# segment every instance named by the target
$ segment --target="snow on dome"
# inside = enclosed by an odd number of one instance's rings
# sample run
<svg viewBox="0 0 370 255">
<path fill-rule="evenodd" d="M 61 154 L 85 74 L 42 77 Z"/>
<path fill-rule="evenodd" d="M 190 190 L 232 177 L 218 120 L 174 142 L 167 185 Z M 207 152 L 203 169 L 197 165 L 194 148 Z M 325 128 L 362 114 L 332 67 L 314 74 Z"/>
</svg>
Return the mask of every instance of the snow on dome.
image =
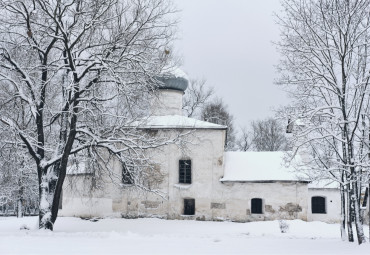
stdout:
<svg viewBox="0 0 370 255">
<path fill-rule="evenodd" d="M 309 182 L 297 177 L 294 167 L 286 164 L 284 160 L 284 152 L 225 152 L 225 166 L 224 177 L 219 181 L 239 181 L 243 182 L 264 181 L 296 181 Z"/>
<path fill-rule="evenodd" d="M 225 126 L 199 120 L 178 115 L 167 115 L 163 116 L 152 116 L 140 122 L 135 122 L 131 125 L 140 128 L 151 128 L 155 129 L 174 128 L 178 128 L 201 129 L 226 129 L 227 127 Z"/>
<path fill-rule="evenodd" d="M 183 70 L 176 66 L 167 66 L 165 67 L 164 67 L 161 73 L 161 75 L 165 77 L 178 78 L 182 78 L 186 80 L 190 80 L 189 79 L 187 75 Z"/>
<path fill-rule="evenodd" d="M 170 66 L 172 67 L 166 67 L 162 70 L 161 75 L 156 78 L 164 84 L 160 86 L 160 89 L 172 89 L 177 90 L 184 91 L 187 89 L 188 85 L 188 79 L 189 81 L 187 74 L 179 68 L 175 66 Z"/>
</svg>

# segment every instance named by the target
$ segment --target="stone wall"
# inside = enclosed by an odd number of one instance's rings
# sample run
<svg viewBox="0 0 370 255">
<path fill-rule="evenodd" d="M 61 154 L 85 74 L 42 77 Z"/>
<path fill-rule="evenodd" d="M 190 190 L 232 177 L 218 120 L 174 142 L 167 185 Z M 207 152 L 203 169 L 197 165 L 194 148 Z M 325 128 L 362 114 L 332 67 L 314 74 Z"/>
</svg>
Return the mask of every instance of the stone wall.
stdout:
<svg viewBox="0 0 370 255">
<path fill-rule="evenodd" d="M 340 205 L 339 191 L 323 189 L 308 189 L 307 184 L 298 182 L 281 182 L 277 181 L 265 183 L 249 182 L 242 183 L 236 182 L 219 182 L 223 178 L 225 130 L 196 130 L 188 138 L 189 143 L 186 148 L 180 148 L 175 145 L 168 145 L 160 150 L 152 151 L 150 155 L 158 166 L 158 169 L 163 176 L 162 182 L 156 187 L 163 196 L 138 190 L 131 186 L 119 187 L 121 168 L 119 162 L 111 162 L 115 172 L 116 180 L 112 182 L 111 176 L 103 175 L 98 186 L 105 187 L 102 189 L 90 190 L 93 180 L 92 176 L 68 176 L 63 191 L 63 208 L 59 214 L 63 216 L 104 216 L 127 217 L 159 217 L 171 219 L 227 220 L 243 222 L 260 220 L 297 219 L 312 221 L 317 220 L 329 222 L 335 222 L 339 221 Z M 179 159 L 191 159 L 192 169 L 192 184 L 179 184 Z M 324 196 L 327 200 L 327 214 L 311 214 L 311 196 Z M 184 216 L 184 199 L 195 199 L 195 216 Z M 262 214 L 256 214 L 251 212 L 251 201 L 254 197 L 262 199 Z M 176 135 L 174 130 L 161 130 L 155 135 Z"/>
<path fill-rule="evenodd" d="M 308 220 L 311 221 L 321 221 L 330 223 L 339 222 L 340 222 L 341 202 L 340 197 L 340 193 L 339 189 L 330 189 L 310 188 L 308 191 L 307 204 L 308 202 Z M 312 200 L 310 199 L 315 196 L 325 197 L 326 207 L 326 212 L 327 213 L 323 214 L 312 213 L 311 201 Z"/>
<path fill-rule="evenodd" d="M 285 219 L 299 219 L 306 220 L 307 210 L 306 195 L 307 197 L 307 184 L 296 182 L 291 182 L 287 183 L 281 182 L 261 183 L 245 182 L 247 183 L 228 182 L 226 183 L 220 183 L 216 187 L 217 195 L 214 202 L 225 204 L 224 209 L 212 209 L 212 219 L 225 219 L 244 222 L 245 221 L 272 220 L 284 218 Z M 251 202 L 253 198 L 257 198 L 262 199 L 262 214 L 253 214 L 251 208 Z"/>
</svg>

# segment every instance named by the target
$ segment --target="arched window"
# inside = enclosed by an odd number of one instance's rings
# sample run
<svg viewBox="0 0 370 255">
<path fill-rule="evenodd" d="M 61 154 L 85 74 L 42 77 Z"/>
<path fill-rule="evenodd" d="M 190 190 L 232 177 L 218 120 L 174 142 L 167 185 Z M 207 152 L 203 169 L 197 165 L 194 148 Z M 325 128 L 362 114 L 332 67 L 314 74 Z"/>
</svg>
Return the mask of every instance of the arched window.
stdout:
<svg viewBox="0 0 370 255">
<path fill-rule="evenodd" d="M 262 206 L 263 202 L 262 204 L 262 199 L 260 198 L 253 198 L 251 201 L 251 213 L 254 214 L 261 214 L 263 213 Z"/>
<path fill-rule="evenodd" d="M 326 198 L 324 197 L 319 196 L 315 196 L 311 198 L 311 205 L 312 213 L 315 214 L 326 214 Z"/>
</svg>

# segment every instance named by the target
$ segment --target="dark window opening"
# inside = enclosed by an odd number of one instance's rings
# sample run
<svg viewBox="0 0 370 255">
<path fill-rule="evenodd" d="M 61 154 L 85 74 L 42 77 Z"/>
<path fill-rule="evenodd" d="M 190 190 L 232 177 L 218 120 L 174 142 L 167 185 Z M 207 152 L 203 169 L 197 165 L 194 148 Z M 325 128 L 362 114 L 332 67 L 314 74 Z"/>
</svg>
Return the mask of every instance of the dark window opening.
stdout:
<svg viewBox="0 0 370 255">
<path fill-rule="evenodd" d="M 130 169 L 124 162 L 122 165 L 122 183 L 125 184 L 133 184 L 133 180 L 132 175 L 129 169 Z"/>
<path fill-rule="evenodd" d="M 313 213 L 321 214 L 325 214 L 326 212 L 326 201 L 325 197 L 315 196 L 317 197 L 312 197 L 311 200 L 312 213 L 315 214 Z"/>
<path fill-rule="evenodd" d="M 179 160 L 179 183 L 182 183 L 191 184 L 191 160 Z"/>
<path fill-rule="evenodd" d="M 262 199 L 258 198 L 253 198 L 251 201 L 251 213 L 254 214 L 261 214 L 263 213 L 262 208 Z"/>
<path fill-rule="evenodd" d="M 195 199 L 184 199 L 184 215 L 194 215 L 195 213 Z"/>
</svg>

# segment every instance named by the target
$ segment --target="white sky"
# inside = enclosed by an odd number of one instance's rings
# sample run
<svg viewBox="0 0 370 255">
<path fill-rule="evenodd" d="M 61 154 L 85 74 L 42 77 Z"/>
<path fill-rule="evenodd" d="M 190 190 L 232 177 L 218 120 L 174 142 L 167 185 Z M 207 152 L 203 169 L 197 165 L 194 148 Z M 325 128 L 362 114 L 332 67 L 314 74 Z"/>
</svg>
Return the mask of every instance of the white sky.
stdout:
<svg viewBox="0 0 370 255">
<path fill-rule="evenodd" d="M 279 29 L 274 20 L 273 13 L 281 10 L 279 0 L 174 0 L 176 6 L 181 12 L 179 16 L 179 39 L 176 44 L 177 51 L 183 58 L 183 68 L 191 78 L 205 78 L 209 86 L 215 87 L 217 96 L 222 97 L 229 107 L 230 111 L 236 119 L 236 126 L 248 125 L 249 121 L 275 115 L 271 108 L 276 108 L 287 100 L 286 94 L 280 88 L 272 83 L 277 76 L 274 66 L 278 63 L 279 56 L 272 42 L 279 40 Z"/>
</svg>

